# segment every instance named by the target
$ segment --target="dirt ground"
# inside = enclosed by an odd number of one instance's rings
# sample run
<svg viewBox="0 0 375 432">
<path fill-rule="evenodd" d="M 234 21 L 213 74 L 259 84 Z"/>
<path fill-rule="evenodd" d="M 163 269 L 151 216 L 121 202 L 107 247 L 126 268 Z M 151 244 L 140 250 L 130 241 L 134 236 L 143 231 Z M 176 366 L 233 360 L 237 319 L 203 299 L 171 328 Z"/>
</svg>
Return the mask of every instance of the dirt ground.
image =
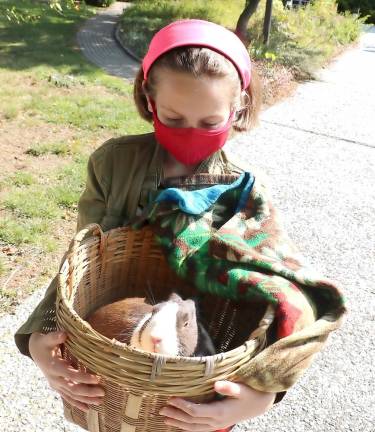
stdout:
<svg viewBox="0 0 375 432">
<path fill-rule="evenodd" d="M 48 283 L 57 273 L 61 258 L 68 247 L 71 240 L 75 233 L 76 223 L 76 211 L 67 209 L 62 219 L 53 222 L 52 230 L 58 247 L 55 252 L 47 253 L 34 246 L 24 244 L 20 246 L 7 244 L 0 240 L 0 254 L 1 260 L 5 267 L 5 271 L 0 277 L 0 293 L 2 298 L 0 312 L 0 316 L 6 313 L 12 313 L 15 307 L 36 288 Z M 1 152 L 0 167 L 0 182 L 8 176 L 20 171 L 24 171 L 36 175 L 52 171 L 70 162 L 71 156 L 62 157 L 52 154 L 47 154 L 36 157 L 26 153 L 27 149 L 34 145 L 45 142 L 70 140 L 77 132 L 70 128 L 42 123 L 34 126 L 28 126 L 19 118 L 12 120 L 0 119 L 0 148 Z M 11 212 L 2 206 L 2 195 L 6 189 L 6 183 L 0 191 L 0 219 L 11 216 Z M 93 141 L 92 150 L 109 137 L 104 134 Z"/>
</svg>

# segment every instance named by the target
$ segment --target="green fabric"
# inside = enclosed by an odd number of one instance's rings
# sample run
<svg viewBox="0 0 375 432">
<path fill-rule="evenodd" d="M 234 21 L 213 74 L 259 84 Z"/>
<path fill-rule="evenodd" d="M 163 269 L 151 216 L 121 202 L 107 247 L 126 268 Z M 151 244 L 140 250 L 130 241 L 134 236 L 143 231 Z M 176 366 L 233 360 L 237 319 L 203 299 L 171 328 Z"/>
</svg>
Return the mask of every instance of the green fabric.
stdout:
<svg viewBox="0 0 375 432">
<path fill-rule="evenodd" d="M 346 309 L 338 283 L 328 279 L 308 265 L 284 230 L 267 188 L 256 176 L 253 186 L 243 209 L 236 211 L 242 187 L 227 191 L 207 210 L 197 215 L 184 213 L 176 203 L 168 201 L 152 202 L 132 225 L 135 230 L 149 223 L 172 269 L 182 278 L 196 286 L 198 290 L 241 301 L 254 300 L 268 304 L 274 314 L 272 325 L 276 330 L 276 341 L 272 340 L 264 349 L 237 371 L 238 380 L 262 392 L 284 392 L 293 386 L 310 365 L 316 354 L 322 350 L 330 334 L 341 326 Z M 268 340 L 267 332 L 272 329 L 269 322 L 261 325 L 250 337 L 257 337 L 263 342 Z M 215 181 L 223 183 L 231 179 L 218 176 Z M 232 182 L 239 176 L 232 176 Z M 194 176 L 190 181 L 194 184 Z"/>
<path fill-rule="evenodd" d="M 345 311 L 344 299 L 337 285 L 304 263 L 302 258 L 279 223 L 266 189 L 259 187 L 251 189 L 254 179 L 251 173 L 245 173 L 240 176 L 234 176 L 228 185 L 240 183 L 237 187 L 227 188 L 210 206 L 203 197 L 213 193 L 213 187 L 199 190 L 199 194 L 206 209 L 199 213 L 193 204 L 188 205 L 194 198 L 198 191 L 187 192 L 182 189 L 171 188 L 161 193 L 146 209 L 144 213 L 132 226 L 138 228 L 148 221 L 170 265 L 176 274 L 195 286 L 198 290 L 238 301 L 260 301 L 268 304 L 276 309 L 277 338 L 285 337 L 311 324 L 316 318 L 332 313 L 339 315 Z M 223 190 L 219 179 L 218 185 L 215 190 Z M 196 214 L 192 213 L 193 206 Z"/>
</svg>

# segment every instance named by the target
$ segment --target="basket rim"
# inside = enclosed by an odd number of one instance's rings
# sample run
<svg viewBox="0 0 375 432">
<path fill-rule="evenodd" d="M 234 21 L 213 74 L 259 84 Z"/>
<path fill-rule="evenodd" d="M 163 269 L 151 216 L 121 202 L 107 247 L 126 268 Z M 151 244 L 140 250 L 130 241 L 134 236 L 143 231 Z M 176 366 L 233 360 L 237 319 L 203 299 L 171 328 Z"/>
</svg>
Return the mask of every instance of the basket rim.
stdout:
<svg viewBox="0 0 375 432">
<path fill-rule="evenodd" d="M 228 351 L 218 353 L 208 356 L 172 356 L 164 354 L 145 351 L 131 346 L 131 345 L 121 342 L 114 338 L 110 339 L 98 332 L 84 319 L 76 312 L 72 305 L 72 300 L 68 299 L 66 294 L 68 290 L 66 289 L 67 281 L 63 285 L 62 280 L 64 270 L 69 270 L 69 266 L 70 254 L 67 255 L 61 264 L 58 274 L 57 289 L 57 297 L 56 302 L 61 304 L 74 320 L 80 324 L 81 328 L 79 332 L 88 335 L 97 339 L 106 351 L 111 351 L 111 347 L 126 353 L 130 353 L 135 354 L 145 359 L 154 360 L 163 358 L 166 363 L 182 363 L 198 364 L 203 362 L 208 359 L 217 362 L 236 355 L 248 352 L 251 348 L 254 352 L 260 346 L 260 341 L 258 337 L 246 340 L 240 345 Z M 80 247 L 90 244 L 93 246 L 99 244 L 101 246 L 105 238 L 105 242 L 109 236 L 121 235 L 122 231 L 125 233 L 131 231 L 136 232 L 153 233 L 150 227 L 146 225 L 140 229 L 133 229 L 128 226 L 117 227 L 101 233 L 100 237 L 93 235 L 80 241 Z M 77 237 L 87 228 L 84 228 L 75 236 Z M 261 320 L 268 314 L 267 308 Z M 59 308 L 57 307 L 56 312 L 59 316 Z M 101 227 L 96 224 L 99 229 L 101 232 Z"/>
<path fill-rule="evenodd" d="M 250 339 L 247 340 L 240 345 L 231 350 L 207 356 L 173 356 L 164 354 L 145 351 L 131 346 L 131 345 L 121 342 L 114 338 L 110 339 L 98 332 L 85 320 L 75 311 L 70 302 L 66 297 L 64 292 L 62 292 L 61 302 L 73 317 L 74 321 L 78 321 L 83 328 L 85 334 L 99 339 L 104 348 L 107 349 L 115 347 L 125 352 L 134 353 L 143 357 L 154 360 L 162 357 L 166 362 L 177 363 L 175 362 L 194 363 L 200 363 L 208 358 L 215 360 L 221 360 L 232 355 L 235 355 L 241 352 L 258 346 L 257 342 L 258 338 Z M 60 288 L 60 282 L 58 288 Z"/>
</svg>

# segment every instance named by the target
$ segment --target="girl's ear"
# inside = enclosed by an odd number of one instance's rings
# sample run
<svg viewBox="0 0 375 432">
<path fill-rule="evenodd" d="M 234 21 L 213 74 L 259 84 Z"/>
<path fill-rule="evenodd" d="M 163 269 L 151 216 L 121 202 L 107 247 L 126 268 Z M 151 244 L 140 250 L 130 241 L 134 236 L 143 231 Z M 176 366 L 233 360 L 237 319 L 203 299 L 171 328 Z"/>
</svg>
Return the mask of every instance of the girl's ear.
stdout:
<svg viewBox="0 0 375 432">
<path fill-rule="evenodd" d="M 151 103 L 151 101 L 150 97 L 146 88 L 146 82 L 147 81 L 143 80 L 142 85 L 142 89 L 145 96 L 147 100 L 147 107 L 148 111 L 152 113 L 153 111 Z"/>
</svg>

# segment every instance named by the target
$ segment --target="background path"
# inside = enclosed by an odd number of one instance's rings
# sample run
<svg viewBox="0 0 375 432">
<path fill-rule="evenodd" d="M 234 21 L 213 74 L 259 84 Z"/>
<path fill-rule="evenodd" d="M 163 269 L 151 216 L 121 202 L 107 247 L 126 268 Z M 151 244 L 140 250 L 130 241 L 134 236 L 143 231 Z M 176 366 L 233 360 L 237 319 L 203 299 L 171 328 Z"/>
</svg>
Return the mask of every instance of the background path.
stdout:
<svg viewBox="0 0 375 432">
<path fill-rule="evenodd" d="M 294 96 L 264 111 L 261 116 L 261 126 L 252 132 L 239 135 L 225 146 L 244 162 L 248 161 L 265 170 L 272 181 L 274 202 L 283 216 L 285 228 L 306 257 L 327 276 L 340 282 L 346 296 L 349 313 L 342 328 L 331 336 L 328 345 L 301 379 L 269 413 L 236 427 L 234 432 L 288 432 L 292 430 L 298 432 L 374 432 L 375 340 L 375 270 L 374 266 L 375 210 L 375 158 L 374 154 L 375 128 L 375 27 L 364 35 L 358 48 L 349 50 L 320 73 L 320 81 L 306 83 L 299 86 Z M 0 382 L 0 428 L 7 432 L 17 432 L 27 427 L 28 431 L 42 432 L 59 431 L 75 432 L 83 430 L 67 423 L 62 416 L 62 405 L 57 395 L 51 391 L 39 369 L 34 366 L 31 360 L 20 355 L 13 342 L 13 333 L 25 320 L 43 295 L 45 287 L 35 293 L 11 315 L 0 319 L 0 367 L 2 374 Z M 86 27 L 86 35 L 92 34 L 98 49 L 110 46 L 109 36 L 95 36 L 95 31 Z M 114 59 L 110 49 L 107 66 L 112 72 L 127 67 Z M 101 28 L 99 16 L 90 21 Z M 114 20 L 107 15 L 108 24 Z"/>
<path fill-rule="evenodd" d="M 133 79 L 139 67 L 139 63 L 136 61 L 124 51 L 114 37 L 115 28 L 124 8 L 128 7 L 130 3 L 122 2 L 115 2 L 110 7 L 103 10 L 98 10 L 97 15 L 87 21 L 77 33 L 77 41 L 83 53 L 88 60 L 106 70 L 109 74 L 129 79 Z"/>
</svg>

